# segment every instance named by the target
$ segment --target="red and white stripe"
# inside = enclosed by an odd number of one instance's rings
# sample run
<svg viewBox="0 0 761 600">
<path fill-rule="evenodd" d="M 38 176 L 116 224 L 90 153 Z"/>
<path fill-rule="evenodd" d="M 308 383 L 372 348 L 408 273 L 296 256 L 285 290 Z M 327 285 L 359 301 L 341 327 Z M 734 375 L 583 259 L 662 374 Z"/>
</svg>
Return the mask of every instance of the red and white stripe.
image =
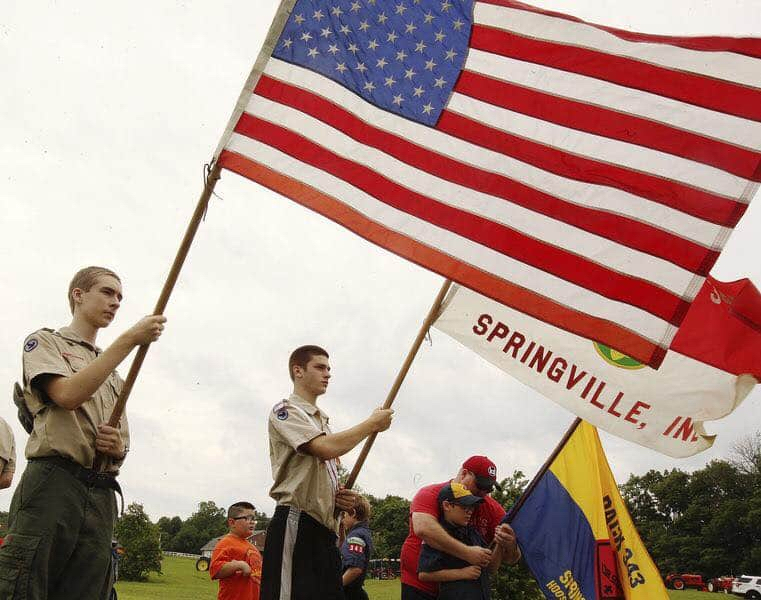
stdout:
<svg viewBox="0 0 761 600">
<path fill-rule="evenodd" d="M 378 108 L 323 75 L 270 57 L 220 157 L 220 165 L 272 188 L 398 254 L 510 306 L 572 332 L 602 342 L 655 367 L 659 364 L 690 304 L 761 181 L 761 43 L 710 38 L 659 38 L 610 30 L 504 0 L 475 3 L 471 50 L 448 106 L 434 129 Z"/>
</svg>

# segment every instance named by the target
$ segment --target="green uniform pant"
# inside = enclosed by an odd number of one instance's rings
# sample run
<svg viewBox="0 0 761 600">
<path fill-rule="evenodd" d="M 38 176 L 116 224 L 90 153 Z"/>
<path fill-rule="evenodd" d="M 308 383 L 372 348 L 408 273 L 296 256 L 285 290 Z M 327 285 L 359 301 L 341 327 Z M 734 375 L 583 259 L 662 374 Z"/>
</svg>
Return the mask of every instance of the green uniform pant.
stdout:
<svg viewBox="0 0 761 600">
<path fill-rule="evenodd" d="M 111 555 L 111 544 L 117 509 L 114 490 L 90 487 L 65 470 L 49 462 L 30 461 L 14 494 L 9 513 L 9 531 L 0 550 L 0 600 L 106 600 L 112 584 Z"/>
</svg>

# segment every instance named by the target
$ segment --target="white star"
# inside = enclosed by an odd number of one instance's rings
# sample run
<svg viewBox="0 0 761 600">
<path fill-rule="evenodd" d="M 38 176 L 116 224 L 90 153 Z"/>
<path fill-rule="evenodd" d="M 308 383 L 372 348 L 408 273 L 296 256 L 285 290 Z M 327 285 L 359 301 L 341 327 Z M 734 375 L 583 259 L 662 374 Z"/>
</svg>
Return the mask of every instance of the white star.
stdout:
<svg viewBox="0 0 761 600">
<path fill-rule="evenodd" d="M 355 70 L 357 70 L 363 73 L 367 70 L 367 67 L 362 62 L 358 62 L 356 67 Z"/>
<path fill-rule="evenodd" d="M 359 2 L 358 1 L 354 1 L 351 5 L 351 11 L 353 12 L 357 12 L 359 11 L 361 6 Z"/>
<path fill-rule="evenodd" d="M 319 22 L 323 17 L 324 19 L 324 15 L 321 10 L 320 11 L 319 9 L 315 11 L 313 15 L 313 18 Z"/>
<path fill-rule="evenodd" d="M 326 38 L 333 34 L 332 30 L 329 28 L 325 28 L 321 29 L 321 37 L 325 37 Z"/>
<path fill-rule="evenodd" d="M 289 38 L 284 40 L 283 41 L 283 47 L 288 48 L 290 48 L 292 44 L 292 40 Z"/>
<path fill-rule="evenodd" d="M 417 28 L 417 26 L 412 22 L 408 23 L 405 28 L 405 33 L 410 34 L 412 34 Z"/>
<path fill-rule="evenodd" d="M 452 49 L 446 52 L 446 59 L 449 60 L 454 60 L 454 57 L 458 54 Z"/>
<path fill-rule="evenodd" d="M 415 51 L 422 53 L 426 48 L 427 47 L 423 41 L 422 40 L 417 43 L 415 47 Z"/>
<path fill-rule="evenodd" d="M 296 16 L 295 14 L 294 21 L 299 25 L 301 25 L 305 20 L 305 19 L 302 14 L 297 14 Z"/>
<path fill-rule="evenodd" d="M 377 41 L 377 40 L 374 39 L 369 42 L 368 47 L 369 50 L 376 50 L 379 45 Z"/>
<path fill-rule="evenodd" d="M 445 0 L 441 5 L 441 8 L 443 12 L 447 12 L 452 6 L 451 2 L 449 0 Z"/>
<path fill-rule="evenodd" d="M 347 36 L 350 32 L 350 29 L 346 24 L 342 24 L 340 28 L 339 29 L 340 32 L 346 34 Z"/>
<path fill-rule="evenodd" d="M 380 13 L 378 16 L 378 23 L 380 24 L 384 24 L 388 18 L 385 14 L 386 13 Z"/>
<path fill-rule="evenodd" d="M 453 22 L 453 27 L 455 31 L 459 31 L 464 25 L 465 23 L 458 18 L 458 19 Z"/>
<path fill-rule="evenodd" d="M 376 61 L 376 67 L 383 68 L 388 64 L 388 63 L 384 57 L 383 57 Z"/>
<path fill-rule="evenodd" d="M 411 80 L 417 73 L 411 68 L 410 68 L 406 70 L 405 71 L 405 79 L 409 79 Z"/>
<path fill-rule="evenodd" d="M 337 17 L 344 13 L 343 12 L 341 8 L 338 6 L 336 6 L 331 8 L 331 14 Z"/>
<path fill-rule="evenodd" d="M 394 76 L 390 76 L 385 78 L 385 86 L 390 87 L 392 87 L 396 82 L 396 80 L 392 77 Z"/>
<path fill-rule="evenodd" d="M 429 102 L 428 104 L 424 105 L 423 108 L 423 113 L 426 114 L 431 114 L 433 107 Z"/>
<path fill-rule="evenodd" d="M 402 50 L 396 53 L 396 60 L 400 61 L 404 61 L 404 60 L 408 55 L 403 51 L 405 50 Z"/>
<path fill-rule="evenodd" d="M 370 26 L 367 20 L 365 20 L 360 22 L 360 30 L 364 31 L 368 30 Z"/>
<path fill-rule="evenodd" d="M 431 24 L 434 18 L 435 18 L 433 14 L 429 11 L 424 17 L 424 24 Z"/>
<path fill-rule="evenodd" d="M 443 41 L 443 40 L 446 36 L 443 31 L 443 30 L 438 31 L 440 32 L 435 33 L 435 41 L 439 42 Z"/>
<path fill-rule="evenodd" d="M 341 73 L 345 72 L 347 69 L 345 63 L 338 63 L 335 69 Z"/>
<path fill-rule="evenodd" d="M 434 87 L 441 88 L 446 84 L 446 82 L 443 77 L 440 77 L 435 80 Z"/>
<path fill-rule="evenodd" d="M 398 37 L 398 35 L 394 32 L 396 31 L 391 31 L 391 32 L 387 34 L 387 42 L 395 42 Z"/>
<path fill-rule="evenodd" d="M 372 92 L 375 88 L 376 87 L 371 81 L 367 81 L 363 86 L 365 90 Z"/>
<path fill-rule="evenodd" d="M 413 95 L 416 97 L 420 97 L 424 93 L 424 89 L 421 87 L 415 87 L 414 90 Z"/>
<path fill-rule="evenodd" d="M 401 94 L 400 94 L 393 97 L 393 104 L 400 106 L 403 101 L 403 98 Z"/>
<path fill-rule="evenodd" d="M 338 46 L 335 44 L 331 44 L 328 49 L 328 52 L 334 55 L 339 51 Z"/>
<path fill-rule="evenodd" d="M 351 52 L 355 54 L 359 49 L 357 45 L 353 43 L 350 43 L 347 49 Z"/>
<path fill-rule="evenodd" d="M 308 54 L 311 58 L 316 58 L 316 56 L 320 54 L 316 46 L 315 48 L 313 48 L 309 49 Z"/>
<path fill-rule="evenodd" d="M 402 16 L 407 9 L 402 2 L 400 4 L 396 6 L 395 13 Z"/>
<path fill-rule="evenodd" d="M 311 38 L 312 40 L 312 35 L 308 32 L 305 32 L 300 36 L 302 41 L 308 42 Z"/>
<path fill-rule="evenodd" d="M 433 71 L 434 67 L 438 65 L 437 64 L 433 59 L 431 59 L 425 62 L 425 69 L 428 70 Z"/>
</svg>

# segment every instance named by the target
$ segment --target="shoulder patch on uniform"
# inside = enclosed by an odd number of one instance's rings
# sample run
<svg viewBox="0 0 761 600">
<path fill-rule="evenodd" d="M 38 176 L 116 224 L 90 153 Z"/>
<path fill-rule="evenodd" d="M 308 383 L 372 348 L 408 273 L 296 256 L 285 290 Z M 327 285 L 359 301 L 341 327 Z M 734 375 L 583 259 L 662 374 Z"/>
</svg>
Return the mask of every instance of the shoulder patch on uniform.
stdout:
<svg viewBox="0 0 761 600">
<path fill-rule="evenodd" d="M 275 405 L 273 408 L 273 413 L 279 421 L 287 420 L 289 415 L 288 410 L 288 403 L 285 399 Z"/>
<path fill-rule="evenodd" d="M 24 351 L 26 352 L 30 352 L 35 349 L 38 345 L 38 341 L 36 338 L 32 337 L 27 340 L 24 345 Z"/>
<path fill-rule="evenodd" d="M 353 536 L 348 538 L 347 539 L 347 543 L 349 544 L 365 546 L 366 544 L 365 540 L 364 539 L 360 537 Z"/>
</svg>

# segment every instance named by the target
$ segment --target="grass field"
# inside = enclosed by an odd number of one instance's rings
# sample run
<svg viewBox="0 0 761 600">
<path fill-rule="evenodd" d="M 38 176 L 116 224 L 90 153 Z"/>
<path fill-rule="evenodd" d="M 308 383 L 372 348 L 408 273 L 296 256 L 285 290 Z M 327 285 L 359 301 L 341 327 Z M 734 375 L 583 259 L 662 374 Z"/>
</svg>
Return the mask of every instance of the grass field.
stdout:
<svg viewBox="0 0 761 600">
<path fill-rule="evenodd" d="M 148 582 L 140 583 L 120 581 L 116 586 L 119 600 L 215 600 L 217 595 L 217 583 L 210 580 L 208 573 L 202 573 L 195 570 L 195 561 L 191 559 L 171 557 L 165 557 L 162 564 L 163 575 L 151 575 Z M 364 586 L 371 600 L 399 600 L 400 596 L 399 580 L 389 581 L 368 580 Z M 726 598 L 726 596 L 690 591 L 677 592 L 669 591 L 670 600 L 706 600 Z"/>
</svg>

